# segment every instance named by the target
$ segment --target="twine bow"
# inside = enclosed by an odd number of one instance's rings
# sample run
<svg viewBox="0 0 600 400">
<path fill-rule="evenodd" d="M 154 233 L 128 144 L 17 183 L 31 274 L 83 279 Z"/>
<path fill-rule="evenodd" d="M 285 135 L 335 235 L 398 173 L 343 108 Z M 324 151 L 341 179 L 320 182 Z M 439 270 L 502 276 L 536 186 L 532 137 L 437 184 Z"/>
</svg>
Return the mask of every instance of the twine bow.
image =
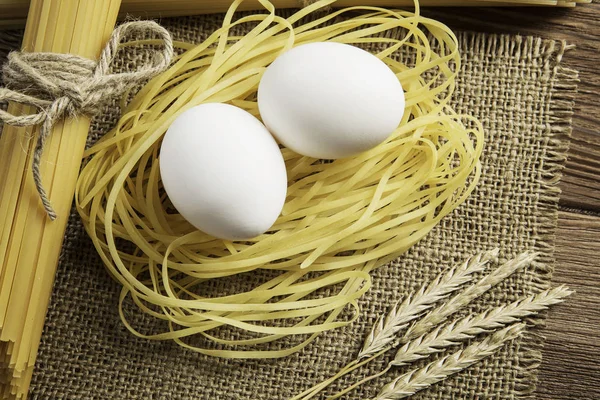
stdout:
<svg viewBox="0 0 600 400">
<path fill-rule="evenodd" d="M 101 104 L 110 98 L 123 95 L 127 90 L 165 70 L 169 65 L 173 56 L 173 46 L 171 37 L 168 31 L 153 21 L 136 21 L 120 25 L 113 32 L 100 57 L 98 62 L 72 54 L 11 52 L 3 69 L 3 77 L 7 88 L 0 88 L 0 101 L 11 101 L 36 107 L 39 113 L 26 115 L 13 115 L 0 109 L 0 120 L 7 124 L 15 126 L 26 126 L 41 125 L 33 156 L 32 167 L 33 178 L 42 203 L 49 217 L 54 220 L 57 216 L 52 207 L 42 183 L 40 172 L 40 162 L 46 141 L 55 123 L 63 117 L 81 115 L 93 115 Z M 110 67 L 123 37 L 130 33 L 156 34 L 162 42 L 162 50 L 157 50 L 151 63 L 145 65 L 133 72 L 110 74 Z"/>
</svg>

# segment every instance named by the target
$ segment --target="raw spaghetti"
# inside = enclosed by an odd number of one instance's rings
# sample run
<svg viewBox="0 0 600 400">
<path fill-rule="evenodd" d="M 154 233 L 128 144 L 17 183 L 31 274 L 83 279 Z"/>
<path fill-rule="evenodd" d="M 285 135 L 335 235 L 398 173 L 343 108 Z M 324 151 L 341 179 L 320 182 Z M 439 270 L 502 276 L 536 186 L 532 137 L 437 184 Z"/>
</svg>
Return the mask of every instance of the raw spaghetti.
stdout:
<svg viewBox="0 0 600 400">
<path fill-rule="evenodd" d="M 334 1 L 319 1 L 286 18 L 277 16 L 271 3 L 263 0 L 264 12 L 233 19 L 239 1 L 235 1 L 224 18 L 223 25 L 201 44 L 175 43 L 181 53 L 169 70 L 148 83 L 126 107 L 116 127 L 86 152 L 87 162 L 77 182 L 76 203 L 86 228 L 110 273 L 122 285 L 120 308 L 122 321 L 135 335 L 152 339 L 171 339 L 185 347 L 208 355 L 232 358 L 271 358 L 289 355 L 310 343 L 319 333 L 352 323 L 358 313 L 357 299 L 371 287 L 369 272 L 405 252 L 470 195 L 479 177 L 483 136 L 481 124 L 471 116 L 459 115 L 447 104 L 455 88 L 455 77 L 460 64 L 456 37 L 445 25 L 419 15 L 418 3 L 412 12 L 357 6 L 324 15 L 318 11 Z M 259 117 L 255 94 L 263 71 L 277 56 L 296 45 L 321 41 L 334 41 L 368 47 L 394 71 L 405 89 L 406 109 L 402 123 L 386 142 L 358 156 L 328 162 L 304 157 L 282 148 L 288 175 L 288 193 L 283 212 L 270 231 L 254 239 L 241 242 L 220 241 L 193 228 L 172 207 L 161 185 L 158 162 L 161 138 L 175 118 L 190 107 L 209 102 L 226 102 L 240 107 Z M 271 278 L 245 291 L 209 297 L 202 289 L 207 282 L 259 270 L 272 270 Z M 139 310 L 165 322 L 164 332 L 147 332 L 130 324 L 123 304 L 135 304 Z M 261 346 L 291 335 L 303 335 L 301 342 L 286 348 Z M 241 330 L 246 336 L 228 340 L 217 337 L 213 330 L 224 328 Z M 204 335 L 204 345 L 189 342 L 190 336 Z M 252 28 L 243 36 L 234 33 L 249 23 Z M 349 306 L 355 310 L 352 318 L 341 313 Z M 410 54 L 414 62 L 404 62 L 401 53 Z"/>
</svg>

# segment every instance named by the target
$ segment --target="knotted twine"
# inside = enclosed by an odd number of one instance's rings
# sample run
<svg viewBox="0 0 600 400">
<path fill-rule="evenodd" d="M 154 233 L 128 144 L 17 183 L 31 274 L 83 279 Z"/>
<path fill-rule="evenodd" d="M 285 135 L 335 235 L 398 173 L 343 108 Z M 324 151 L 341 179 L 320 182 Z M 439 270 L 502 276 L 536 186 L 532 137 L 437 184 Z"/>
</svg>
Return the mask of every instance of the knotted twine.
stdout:
<svg viewBox="0 0 600 400">
<path fill-rule="evenodd" d="M 39 113 L 24 115 L 14 115 L 0 109 L 0 120 L 7 124 L 19 127 L 41 125 L 33 155 L 32 170 L 34 182 L 44 208 L 50 218 L 54 220 L 57 216 L 42 184 L 40 169 L 40 162 L 46 141 L 50 134 L 55 123 L 65 117 L 73 117 L 79 115 L 94 115 L 101 104 L 112 98 L 120 96 L 135 86 L 165 70 L 169 65 L 173 57 L 173 46 L 171 37 L 168 31 L 153 21 L 136 21 L 120 25 L 113 32 L 100 57 L 97 62 L 77 55 L 39 52 L 11 52 L 3 69 L 3 78 L 7 88 L 0 88 L 0 101 L 10 101 L 36 107 Z M 152 61 L 132 72 L 110 74 L 109 71 L 123 37 L 138 33 L 146 37 L 152 34 L 156 35 L 162 43 L 162 50 L 156 50 Z"/>
</svg>

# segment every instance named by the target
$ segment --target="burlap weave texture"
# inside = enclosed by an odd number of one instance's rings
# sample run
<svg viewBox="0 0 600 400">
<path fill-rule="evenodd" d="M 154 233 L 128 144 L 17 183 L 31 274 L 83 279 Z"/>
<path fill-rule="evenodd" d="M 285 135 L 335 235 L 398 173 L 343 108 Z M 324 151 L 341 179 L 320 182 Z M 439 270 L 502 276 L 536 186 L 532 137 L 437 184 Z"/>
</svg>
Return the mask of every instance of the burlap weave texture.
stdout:
<svg viewBox="0 0 600 400">
<path fill-rule="evenodd" d="M 507 258 L 529 248 L 542 252 L 538 263 L 503 283 L 481 298 L 467 313 L 506 303 L 520 296 L 538 291 L 548 286 L 553 266 L 553 243 L 558 197 L 557 185 L 565 153 L 576 73 L 559 67 L 564 46 L 556 42 L 532 38 L 461 33 L 459 37 L 463 62 L 453 105 L 460 112 L 475 115 L 483 122 L 487 134 L 481 182 L 468 200 L 403 257 L 373 273 L 374 286 L 361 301 L 362 314 L 359 321 L 347 328 L 325 333 L 302 352 L 281 360 L 224 360 L 211 358 L 187 351 L 169 342 L 151 342 L 133 337 L 120 322 L 117 309 L 118 286 L 106 273 L 76 214 L 71 215 L 31 389 L 32 399 L 285 399 L 328 377 L 355 357 L 366 333 L 377 316 L 405 293 L 411 291 L 449 265 L 480 250 L 500 246 L 502 257 Z M 535 382 L 535 367 L 539 360 L 540 338 L 534 329 L 531 335 L 508 346 L 495 356 L 416 396 L 420 399 L 510 399 L 529 396 Z M 180 40 L 199 42 L 220 25 L 220 15 L 163 20 L 163 24 Z M 118 115 L 117 107 L 108 107 L 102 115 L 94 119 L 91 134 L 97 136 L 111 128 Z M 397 370 L 349 395 L 348 399 L 369 398 L 383 382 L 402 371 Z M 127 52 L 119 59 L 123 68 L 130 68 L 142 61 L 134 52 Z M 364 370 L 359 373 L 378 372 L 382 364 L 374 363 L 371 371 Z"/>
</svg>

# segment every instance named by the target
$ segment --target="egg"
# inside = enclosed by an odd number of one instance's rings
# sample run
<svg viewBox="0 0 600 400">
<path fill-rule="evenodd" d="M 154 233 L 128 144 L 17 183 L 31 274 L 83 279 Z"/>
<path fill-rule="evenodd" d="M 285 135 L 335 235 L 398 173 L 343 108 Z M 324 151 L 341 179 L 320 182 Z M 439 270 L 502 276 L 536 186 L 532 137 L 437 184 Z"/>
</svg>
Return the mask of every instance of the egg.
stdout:
<svg viewBox="0 0 600 400">
<path fill-rule="evenodd" d="M 372 148 L 383 142 L 398 127 L 404 112 L 405 101 L 402 86 L 395 74 L 385 63 L 369 52 L 350 45 L 331 42 L 317 42 L 298 46 L 284 53 L 268 66 L 261 79 L 258 90 L 258 104 L 261 118 L 271 133 L 285 146 L 302 155 L 318 158 L 333 159 L 351 156 Z"/>
<path fill-rule="evenodd" d="M 221 239 L 236 240 L 252 238 L 268 230 L 273 224 L 281 212 L 287 192 L 287 177 L 284 161 L 277 143 L 262 123 L 251 114 L 237 107 L 228 104 L 206 103 L 189 109 L 176 118 L 167 130 L 161 145 L 159 161 L 161 177 L 166 192 L 174 206 L 185 219 L 201 231 Z"/>
</svg>

